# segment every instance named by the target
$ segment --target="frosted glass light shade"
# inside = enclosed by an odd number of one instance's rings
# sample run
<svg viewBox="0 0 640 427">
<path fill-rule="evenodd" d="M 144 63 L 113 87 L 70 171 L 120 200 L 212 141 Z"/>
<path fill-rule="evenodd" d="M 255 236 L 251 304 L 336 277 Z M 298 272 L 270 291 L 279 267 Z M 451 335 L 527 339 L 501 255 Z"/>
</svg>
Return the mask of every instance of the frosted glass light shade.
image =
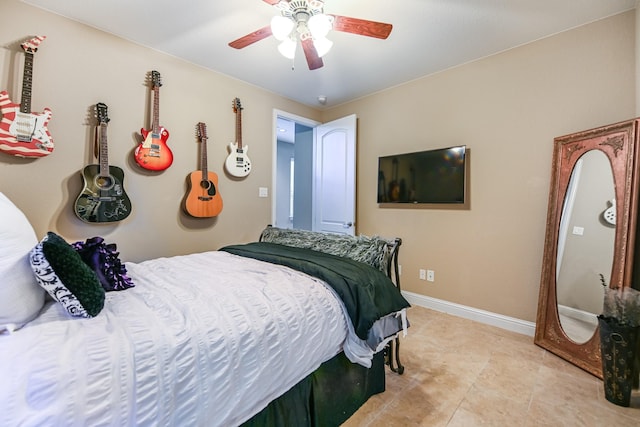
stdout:
<svg viewBox="0 0 640 427">
<path fill-rule="evenodd" d="M 330 16 L 323 14 L 317 14 L 310 17 L 308 21 L 308 27 L 311 33 L 314 38 L 322 38 L 326 36 L 332 28 L 332 19 Z"/>
<path fill-rule="evenodd" d="M 326 53 L 328 53 L 331 48 L 333 44 L 333 42 L 325 37 L 320 37 L 322 38 L 318 38 L 314 39 L 314 46 L 319 57 L 323 57 Z"/>
<path fill-rule="evenodd" d="M 285 57 L 289 59 L 293 59 L 295 57 L 296 43 L 295 41 L 290 38 L 287 38 L 281 42 L 278 46 L 278 49 L 281 54 Z"/>
<path fill-rule="evenodd" d="M 277 15 L 272 18 L 271 23 L 271 30 L 273 35 L 277 40 L 282 41 L 288 38 L 294 26 L 294 22 L 290 19 L 280 15 Z"/>
</svg>

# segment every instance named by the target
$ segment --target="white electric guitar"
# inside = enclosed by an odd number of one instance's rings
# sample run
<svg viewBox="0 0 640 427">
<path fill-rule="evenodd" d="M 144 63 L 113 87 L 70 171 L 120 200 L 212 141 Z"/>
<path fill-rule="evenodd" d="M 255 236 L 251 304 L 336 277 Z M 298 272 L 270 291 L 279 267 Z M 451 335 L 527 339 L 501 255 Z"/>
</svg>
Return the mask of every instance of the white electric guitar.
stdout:
<svg viewBox="0 0 640 427">
<path fill-rule="evenodd" d="M 233 110 L 236 115 L 236 143 L 229 143 L 230 153 L 225 162 L 225 168 L 230 175 L 241 178 L 247 176 L 251 170 L 251 163 L 249 157 L 247 156 L 248 146 L 242 146 L 241 111 L 242 109 L 239 98 L 235 98 L 233 102 Z"/>
<path fill-rule="evenodd" d="M 0 110 L 2 114 L 2 120 L 0 124 L 0 151 L 20 157 L 42 157 L 51 153 L 54 148 L 53 140 L 47 128 L 52 115 L 51 110 L 46 107 L 42 113 L 31 113 L 31 102 L 34 54 L 46 36 L 37 36 L 21 44 L 21 46 L 25 52 L 25 60 L 23 76 L 21 105 L 12 102 L 7 91 L 0 92 Z"/>
<path fill-rule="evenodd" d="M 614 197 L 610 202 L 611 204 L 612 205 L 603 212 L 603 217 L 606 222 L 611 225 L 615 226 L 616 224 L 616 200 Z"/>
</svg>

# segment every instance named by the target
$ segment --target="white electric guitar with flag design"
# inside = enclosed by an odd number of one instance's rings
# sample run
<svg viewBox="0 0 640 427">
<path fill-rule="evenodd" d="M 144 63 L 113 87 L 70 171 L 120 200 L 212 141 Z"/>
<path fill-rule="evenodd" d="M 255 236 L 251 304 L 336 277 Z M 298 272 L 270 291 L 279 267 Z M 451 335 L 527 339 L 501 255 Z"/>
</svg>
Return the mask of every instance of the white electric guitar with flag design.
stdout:
<svg viewBox="0 0 640 427">
<path fill-rule="evenodd" d="M 46 36 L 37 36 L 21 44 L 21 46 L 25 52 L 25 60 L 22 87 L 22 95 L 21 104 L 16 104 L 12 102 L 7 91 L 0 92 L 0 110 L 2 117 L 0 124 L 0 151 L 20 157 L 42 157 L 51 153 L 54 148 L 53 140 L 46 126 L 52 117 L 52 111 L 46 107 L 42 113 L 31 113 L 31 102 L 34 54 Z"/>
</svg>

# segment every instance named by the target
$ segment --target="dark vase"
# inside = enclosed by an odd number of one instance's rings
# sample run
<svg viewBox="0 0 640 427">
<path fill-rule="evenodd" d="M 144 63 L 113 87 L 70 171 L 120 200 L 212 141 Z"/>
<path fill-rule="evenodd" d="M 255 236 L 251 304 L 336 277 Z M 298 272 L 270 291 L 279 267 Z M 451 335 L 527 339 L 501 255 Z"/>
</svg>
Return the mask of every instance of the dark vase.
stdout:
<svg viewBox="0 0 640 427">
<path fill-rule="evenodd" d="M 601 353 L 605 397 L 608 401 L 617 405 L 626 407 L 630 406 L 631 391 L 637 383 L 638 369 L 636 365 L 636 355 L 639 347 L 640 333 L 640 326 L 630 326 L 620 324 L 617 319 L 598 315 L 600 335 Z"/>
</svg>

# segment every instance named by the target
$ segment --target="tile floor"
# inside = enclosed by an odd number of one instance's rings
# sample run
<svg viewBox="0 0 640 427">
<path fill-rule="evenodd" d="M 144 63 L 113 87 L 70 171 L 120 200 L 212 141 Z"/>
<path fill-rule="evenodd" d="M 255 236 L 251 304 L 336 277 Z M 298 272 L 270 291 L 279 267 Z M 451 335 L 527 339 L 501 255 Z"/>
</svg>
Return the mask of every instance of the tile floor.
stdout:
<svg viewBox="0 0 640 427">
<path fill-rule="evenodd" d="M 492 426 L 566 426 L 609 427 L 640 426 L 640 392 L 633 391 L 631 408 L 620 407 L 604 400 L 602 381 L 533 344 L 533 338 L 476 322 L 419 307 L 412 307 L 409 311 L 410 326 L 408 337 L 401 339 L 401 360 L 405 367 L 404 376 L 388 372 L 386 392 L 373 396 L 342 427 L 441 426 L 455 427 Z"/>
</svg>

